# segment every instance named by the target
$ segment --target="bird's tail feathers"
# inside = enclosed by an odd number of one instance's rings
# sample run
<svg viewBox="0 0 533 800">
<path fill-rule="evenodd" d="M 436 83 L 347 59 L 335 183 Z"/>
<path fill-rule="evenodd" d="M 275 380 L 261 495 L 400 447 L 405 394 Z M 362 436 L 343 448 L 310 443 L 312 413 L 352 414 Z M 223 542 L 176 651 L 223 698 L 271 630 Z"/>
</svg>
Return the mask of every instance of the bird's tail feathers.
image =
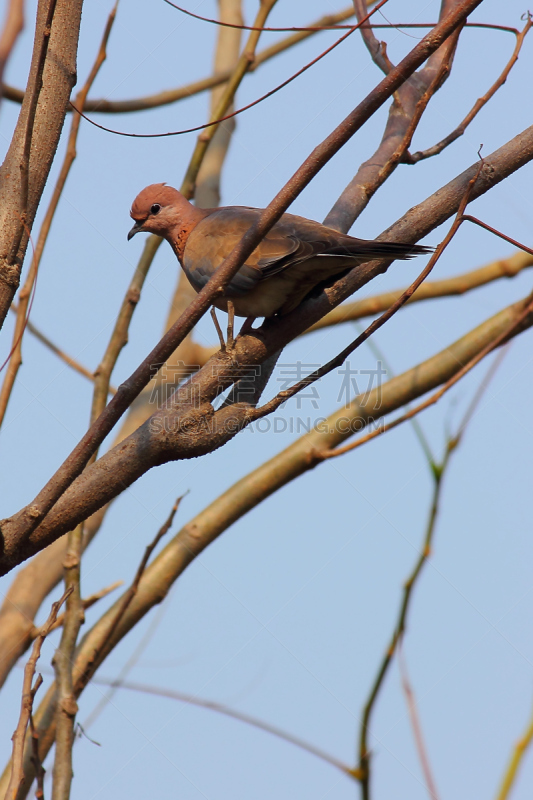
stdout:
<svg viewBox="0 0 533 800">
<path fill-rule="evenodd" d="M 368 255 L 369 258 L 389 258 L 405 260 L 421 255 L 429 254 L 433 252 L 434 248 L 422 245 L 410 244 L 398 242 L 383 242 L 382 241 L 361 241 L 328 249 L 323 255 L 332 256 L 348 256 L 359 257 Z"/>
</svg>

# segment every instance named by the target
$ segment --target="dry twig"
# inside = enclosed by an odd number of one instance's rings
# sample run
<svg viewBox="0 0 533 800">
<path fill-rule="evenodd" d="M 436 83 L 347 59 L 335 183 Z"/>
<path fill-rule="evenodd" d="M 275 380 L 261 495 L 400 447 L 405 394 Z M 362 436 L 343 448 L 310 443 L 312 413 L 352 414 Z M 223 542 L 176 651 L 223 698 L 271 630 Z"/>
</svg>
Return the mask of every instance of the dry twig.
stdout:
<svg viewBox="0 0 533 800">
<path fill-rule="evenodd" d="M 524 28 L 520 31 L 516 31 L 516 44 L 511 58 L 498 78 L 486 93 L 480 98 L 476 102 L 470 111 L 456 128 L 442 140 L 433 146 L 422 151 L 418 151 L 413 154 L 405 152 L 402 157 L 403 162 L 409 164 L 414 164 L 421 160 L 431 157 L 440 153 L 457 139 L 464 134 L 465 130 L 481 110 L 504 84 L 508 77 L 510 72 L 518 59 L 525 37 L 533 25 L 533 20 L 529 13 Z"/>
<path fill-rule="evenodd" d="M 401 645 L 399 642 L 398 651 L 398 660 L 403 691 L 405 696 L 416 746 L 430 800 L 439 800 L 439 797 L 430 764 L 426 746 L 425 744 L 415 698 L 414 693 L 409 678 L 406 664 Z"/>
<path fill-rule="evenodd" d="M 206 700 L 194 695 L 187 694 L 173 690 L 130 681 L 123 681 L 118 682 L 96 676 L 91 679 L 91 683 L 138 692 L 170 699 L 207 709 L 237 720 L 264 731 L 292 744 L 328 763 L 353 778 L 353 772 L 350 767 L 321 749 L 306 741 L 262 720 L 214 701 Z"/>
<path fill-rule="evenodd" d="M 433 494 L 424 539 L 413 569 L 405 583 L 397 620 L 390 640 L 384 654 L 364 708 L 359 735 L 359 754 L 357 772 L 361 784 L 363 800 L 370 798 L 370 754 L 368 739 L 372 714 L 386 675 L 396 652 L 403 639 L 414 588 L 432 551 L 434 534 L 441 500 L 443 481 L 452 454 L 456 451 L 482 397 L 506 353 L 503 349 L 491 365 L 468 407 L 454 436 L 447 438 L 446 447 L 442 460 L 437 463 L 430 459 L 429 464 L 433 478 Z M 417 726 L 413 724 L 416 741 L 427 785 L 433 800 L 438 800 L 425 752 Z"/>
<path fill-rule="evenodd" d="M 163 364 L 212 304 L 214 298 L 222 292 L 227 283 L 289 205 L 318 172 L 386 100 L 449 36 L 482 0 L 463 0 L 460 8 L 451 13 L 434 28 L 430 35 L 423 38 L 403 60 L 311 154 L 269 205 L 189 306 L 187 310 L 117 392 L 98 419 L 81 440 L 64 463 L 30 505 L 2 525 L 2 531 L 11 548 L 23 539 L 27 541 L 33 531 L 72 482 L 82 471 L 95 451 L 125 411 L 153 376 L 153 364 Z M 280 334 L 292 315 L 288 315 L 278 329 Z M 363 280 L 366 270 L 362 269 L 357 272 Z M 277 341 L 273 353 L 279 349 Z M 523 153 L 521 158 L 527 158 L 528 153 Z M 338 281 L 337 288 L 344 284 Z"/>
<path fill-rule="evenodd" d="M 503 777 L 502 782 L 495 800 L 507 800 L 509 797 L 515 782 L 524 757 L 533 740 L 533 716 L 532 714 L 522 737 L 516 743 Z"/>
<path fill-rule="evenodd" d="M 33 678 L 43 642 L 50 631 L 56 619 L 59 609 L 70 593 L 66 591 L 59 601 L 53 603 L 48 619 L 34 643 L 31 655 L 24 669 L 24 673 L 21 708 L 19 720 L 13 736 L 13 750 L 11 766 L 11 775 L 5 796 L 5 800 L 16 800 L 19 789 L 24 781 L 23 763 L 26 732 L 30 721 L 35 694 L 42 683 L 42 678 L 39 674 L 34 684 Z"/>
<path fill-rule="evenodd" d="M 285 450 L 241 479 L 183 527 L 144 571 L 136 592 L 119 623 L 115 625 L 118 611 L 124 602 L 124 596 L 88 631 L 79 646 L 74 667 L 77 697 L 99 665 L 93 657 L 98 652 L 100 662 L 155 604 L 161 602 L 176 579 L 197 556 L 236 520 L 280 488 L 322 462 L 320 454 L 351 436 L 353 432 L 424 394 L 457 372 L 460 365 L 466 362 L 488 342 L 493 343 L 498 331 L 508 331 L 510 321 L 515 320 L 523 308 L 522 304 L 515 304 L 502 311 L 431 358 L 390 381 L 378 391 L 354 399 L 348 408 L 342 408 L 330 416 L 323 425 L 300 438 Z M 55 732 L 55 696 L 53 686 L 41 702 L 35 721 L 39 732 L 40 754 L 42 760 L 53 744 Z M 24 766 L 28 781 L 33 774 L 33 766 L 29 758 Z M 5 772 L 0 783 L 0 797 L 5 783 Z M 111 639 L 108 632 L 113 625 L 114 629 Z M 526 322 L 533 325 L 533 314 Z M 100 644 L 107 642 L 103 652 Z"/>
<path fill-rule="evenodd" d="M 481 162 L 477 173 L 469 182 L 460 204 L 454 221 L 444 239 L 436 249 L 425 268 L 413 282 L 379 318 L 375 320 L 351 343 L 326 364 L 301 380 L 288 389 L 278 393 L 273 399 L 261 407 L 250 411 L 250 415 L 253 421 L 273 412 L 282 404 L 306 387 L 320 379 L 336 368 L 342 365 L 348 356 L 364 343 L 373 333 L 385 324 L 414 294 L 431 272 L 440 257 L 457 232 L 464 218 L 463 214 L 482 169 L 484 163 Z"/>
</svg>

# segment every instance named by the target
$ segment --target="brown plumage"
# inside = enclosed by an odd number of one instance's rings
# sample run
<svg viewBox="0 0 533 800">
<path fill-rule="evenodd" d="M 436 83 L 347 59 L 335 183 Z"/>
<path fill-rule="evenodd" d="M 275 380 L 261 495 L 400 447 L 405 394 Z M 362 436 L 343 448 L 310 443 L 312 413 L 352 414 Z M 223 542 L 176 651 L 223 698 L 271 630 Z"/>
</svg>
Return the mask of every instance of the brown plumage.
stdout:
<svg viewBox="0 0 533 800">
<path fill-rule="evenodd" d="M 414 256 L 431 252 L 430 248 L 408 244 L 357 239 L 305 218 L 286 213 L 273 227 L 229 283 L 222 298 L 215 301 L 217 307 L 227 311 L 227 300 L 232 300 L 237 315 L 248 317 L 266 317 L 290 312 L 317 286 L 334 280 L 361 263 L 377 258 L 409 259 Z M 261 209 L 234 206 L 211 209 L 199 209 L 192 205 L 175 189 L 164 184 L 153 184 L 142 190 L 134 201 L 130 213 L 135 222 L 128 235 L 129 240 L 139 231 L 152 232 L 166 239 L 173 249 L 193 288 L 199 292 L 261 213 Z"/>
</svg>

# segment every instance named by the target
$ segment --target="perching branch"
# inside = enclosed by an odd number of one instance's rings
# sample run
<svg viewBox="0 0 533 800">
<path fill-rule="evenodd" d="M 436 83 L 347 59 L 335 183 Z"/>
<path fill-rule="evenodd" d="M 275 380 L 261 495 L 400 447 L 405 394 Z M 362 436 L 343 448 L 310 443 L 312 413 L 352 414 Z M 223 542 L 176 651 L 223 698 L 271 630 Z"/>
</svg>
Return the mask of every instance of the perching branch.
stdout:
<svg viewBox="0 0 533 800">
<path fill-rule="evenodd" d="M 247 408 L 219 409 L 213 434 L 204 426 L 215 421 L 210 401 L 236 380 L 235 370 L 225 360 L 223 354 L 218 354 L 183 386 L 179 388 L 166 406 L 154 415 L 152 426 L 147 422 L 121 445 L 120 453 L 115 449 L 106 454 L 91 472 L 93 483 L 90 490 L 86 475 L 79 479 L 85 486 L 85 502 L 78 509 L 81 514 L 91 513 L 152 466 L 177 458 L 185 458 L 211 451 L 232 438 L 247 421 Z M 473 200 L 533 157 L 533 126 L 484 160 L 481 174 L 478 162 L 406 215 L 385 235 L 393 240 L 413 241 L 422 236 L 457 210 L 472 178 L 479 174 L 471 195 Z M 237 341 L 235 357 L 242 370 L 262 363 L 329 310 L 387 266 L 387 262 L 370 262 L 353 271 L 317 297 L 307 301 L 292 313 L 279 319 L 267 321 L 261 330 L 261 335 L 245 336 Z M 13 563 L 17 563 L 50 542 L 48 524 L 40 523 L 41 533 L 24 538 L 23 546 L 20 530 L 28 530 L 25 523 L 28 519 L 34 528 L 39 522 L 40 514 L 34 517 L 30 507 L 2 524 L 5 546 L 2 569 L 7 571 Z M 67 475 L 63 467 L 49 485 L 55 492 L 63 480 L 68 484 Z M 142 459 L 132 457 L 135 447 L 142 447 Z M 173 419 L 179 427 L 167 430 L 167 419 Z M 103 418 L 120 394 L 120 389 L 104 411 Z M 189 428 L 185 436 L 179 433 L 184 422 Z M 82 452 L 86 436 L 73 454 Z M 110 481 L 107 465 L 113 466 Z M 41 496 L 46 496 L 50 489 L 45 489 Z M 144 368 L 141 364 L 134 376 Z M 408 232 L 403 231 L 408 222 Z M 100 469 L 102 480 L 97 477 Z"/>
<path fill-rule="evenodd" d="M 152 377 L 153 364 L 163 364 L 212 304 L 214 298 L 223 292 L 225 286 L 288 206 L 318 172 L 403 82 L 419 66 L 433 53 L 479 4 L 482 0 L 464 0 L 460 7 L 451 13 L 423 38 L 403 60 L 312 153 L 264 211 L 181 317 L 126 382 L 122 384 L 104 411 L 49 482 L 30 505 L 1 525 L 6 545 L 5 555 L 9 552 L 13 553 L 22 540 L 26 540 L 70 484 L 81 472 L 95 451 L 125 411 Z M 294 314 L 289 314 L 279 323 L 278 338 L 283 338 L 283 331 Z M 346 286 L 346 279 L 336 284 L 339 299 L 334 305 L 341 301 L 342 287 Z M 479 179 L 480 193 L 487 190 L 486 180 Z M 270 354 L 279 350 L 284 343 L 276 341 Z M 301 318 L 306 317 L 304 310 L 308 303 L 295 312 Z M 304 329 L 326 312 L 321 313 L 307 323 Z M 357 270 L 364 279 L 365 265 Z M 523 163 L 527 160 L 527 153 L 522 153 Z M 263 362 L 270 353 L 264 353 Z M 491 174 L 491 186 L 495 179 Z M 411 237 L 412 233 L 405 240 L 412 241 Z"/>
</svg>

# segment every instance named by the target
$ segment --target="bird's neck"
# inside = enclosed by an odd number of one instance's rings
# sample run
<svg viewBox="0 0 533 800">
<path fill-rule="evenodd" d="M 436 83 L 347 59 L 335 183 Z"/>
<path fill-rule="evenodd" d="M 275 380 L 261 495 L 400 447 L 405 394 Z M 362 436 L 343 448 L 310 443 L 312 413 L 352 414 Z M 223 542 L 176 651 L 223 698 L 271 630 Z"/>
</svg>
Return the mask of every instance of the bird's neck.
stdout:
<svg viewBox="0 0 533 800">
<path fill-rule="evenodd" d="M 181 264 L 182 263 L 185 248 L 189 236 L 198 223 L 202 221 L 207 216 L 212 213 L 213 209 L 201 209 L 196 207 L 189 203 L 188 206 L 180 216 L 180 222 L 171 229 L 170 234 L 169 241 Z"/>
</svg>

